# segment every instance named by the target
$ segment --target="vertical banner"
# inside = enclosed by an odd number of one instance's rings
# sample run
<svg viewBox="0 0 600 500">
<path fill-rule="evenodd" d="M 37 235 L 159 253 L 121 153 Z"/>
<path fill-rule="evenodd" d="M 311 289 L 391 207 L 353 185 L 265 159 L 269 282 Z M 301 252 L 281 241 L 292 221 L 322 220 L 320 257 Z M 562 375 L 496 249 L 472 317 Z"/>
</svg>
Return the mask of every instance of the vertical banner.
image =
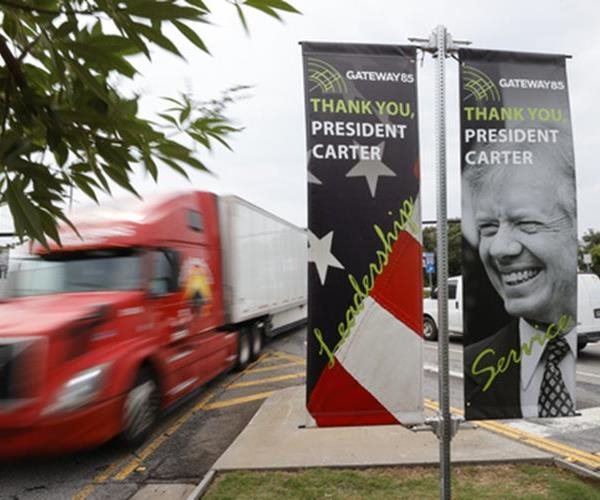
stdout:
<svg viewBox="0 0 600 500">
<path fill-rule="evenodd" d="M 461 153 L 462 157 L 462 227 L 463 237 L 465 417 L 471 419 L 571 416 L 575 414 L 575 371 L 577 351 L 577 247 L 575 174 L 565 62 L 565 56 L 542 55 L 476 50 L 460 50 Z"/>
<path fill-rule="evenodd" d="M 303 43 L 303 52 L 308 160 L 308 234 L 309 238 L 307 408 L 319 426 L 394 424 L 413 424 L 423 422 L 422 373 L 422 263 L 419 190 L 418 135 L 415 49 L 411 47 L 371 45 Z"/>
</svg>

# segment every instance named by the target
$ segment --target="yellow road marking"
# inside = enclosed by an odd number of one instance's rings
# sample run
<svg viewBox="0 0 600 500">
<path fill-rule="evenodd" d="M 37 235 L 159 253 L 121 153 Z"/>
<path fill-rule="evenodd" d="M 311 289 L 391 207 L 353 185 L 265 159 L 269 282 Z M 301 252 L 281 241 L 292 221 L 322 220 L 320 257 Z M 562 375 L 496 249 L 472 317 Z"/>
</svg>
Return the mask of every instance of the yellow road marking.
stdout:
<svg viewBox="0 0 600 500">
<path fill-rule="evenodd" d="M 482 420 L 476 422 L 476 425 L 485 429 L 528 444 L 548 452 L 559 455 L 568 461 L 572 462 L 575 461 L 583 464 L 593 469 L 600 469 L 600 457 L 596 455 L 574 447 L 518 429 L 513 428 L 505 424 L 492 420 Z M 425 406 L 433 410 L 438 410 L 439 406 L 436 401 L 429 400 L 425 400 Z M 457 408 L 450 407 L 451 411 L 459 415 L 463 415 L 463 411 Z"/>
<path fill-rule="evenodd" d="M 259 373 L 271 371 L 293 367 L 297 367 L 299 363 L 295 362 L 291 362 L 289 363 L 281 363 L 276 365 L 258 368 L 249 369 L 244 372 L 246 373 Z"/>
<path fill-rule="evenodd" d="M 306 360 L 302 357 L 283 352 L 277 351 L 272 353 L 274 356 L 304 365 Z"/>
<path fill-rule="evenodd" d="M 140 464 L 156 451 L 161 444 L 173 434 L 190 418 L 196 413 L 201 410 L 205 410 L 208 402 L 216 395 L 215 391 L 211 391 L 206 397 L 201 400 L 192 408 L 179 418 L 162 433 L 144 448 L 141 453 L 128 463 L 113 479 L 120 481 L 125 480 L 128 476 L 140 466 Z M 271 356 L 271 353 L 266 352 L 261 355 L 243 371 L 238 374 L 234 379 L 236 380 L 245 374 L 246 370 L 251 369 L 262 361 Z"/>
<path fill-rule="evenodd" d="M 126 456 L 124 453 L 119 459 L 115 460 L 110 464 L 102 471 L 94 477 L 90 483 L 73 496 L 73 500 L 84 500 L 94 491 L 98 484 L 101 484 L 107 481 L 110 476 Z"/>
<path fill-rule="evenodd" d="M 142 462 L 146 459 L 167 439 L 174 433 L 190 418 L 198 411 L 204 409 L 205 405 L 215 396 L 215 392 L 212 391 L 192 408 L 183 415 L 177 419 L 163 432 L 152 441 L 133 459 L 114 476 L 115 480 L 120 481 L 124 480 L 134 471 L 139 467 Z"/>
<path fill-rule="evenodd" d="M 72 497 L 72 500 L 83 500 L 87 498 L 95 489 L 97 485 L 93 483 L 91 483 L 87 485 Z"/>
<path fill-rule="evenodd" d="M 268 391 L 247 396 L 214 402 L 206 405 L 204 409 L 208 411 L 247 403 L 258 400 L 265 399 L 271 396 L 275 391 Z"/>
<path fill-rule="evenodd" d="M 228 390 L 238 388 L 249 387 L 259 385 L 261 385 L 299 378 L 304 378 L 306 374 L 303 372 L 299 372 L 297 373 L 291 374 L 272 377 L 256 380 L 244 382 L 240 382 L 229 385 L 227 387 Z"/>
<path fill-rule="evenodd" d="M 139 455 L 128 463 L 115 477 L 116 480 L 124 480 L 135 470 L 139 467 L 141 463 L 151 455 L 160 445 L 178 429 L 194 414 L 200 410 L 205 409 L 206 404 L 215 396 L 214 391 L 210 393 L 191 409 L 178 419 L 176 419 L 172 425 L 168 425 L 166 430 L 145 447 Z M 124 455 L 114 461 L 100 473 L 96 476 L 74 496 L 74 500 L 83 500 L 89 496 L 96 488 L 100 484 L 105 483 L 122 462 L 126 455 Z M 242 372 L 236 376 L 234 380 L 236 380 L 248 371 L 263 361 L 273 356 L 271 352 L 264 352 L 257 360 L 252 363 Z M 262 393 L 267 395 L 261 398 L 267 398 L 271 393 Z"/>
</svg>

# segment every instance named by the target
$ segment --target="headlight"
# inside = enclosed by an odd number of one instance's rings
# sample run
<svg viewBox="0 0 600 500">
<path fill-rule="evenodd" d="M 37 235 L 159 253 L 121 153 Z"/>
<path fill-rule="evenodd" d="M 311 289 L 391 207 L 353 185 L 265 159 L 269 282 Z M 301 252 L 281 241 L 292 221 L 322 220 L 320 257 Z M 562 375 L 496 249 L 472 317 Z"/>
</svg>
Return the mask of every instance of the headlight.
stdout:
<svg viewBox="0 0 600 500">
<path fill-rule="evenodd" d="M 73 410 L 81 407 L 92 401 L 99 393 L 109 363 L 105 363 L 80 372 L 75 375 L 62 386 L 58 392 L 53 402 L 44 409 L 43 414 L 46 415 Z"/>
</svg>

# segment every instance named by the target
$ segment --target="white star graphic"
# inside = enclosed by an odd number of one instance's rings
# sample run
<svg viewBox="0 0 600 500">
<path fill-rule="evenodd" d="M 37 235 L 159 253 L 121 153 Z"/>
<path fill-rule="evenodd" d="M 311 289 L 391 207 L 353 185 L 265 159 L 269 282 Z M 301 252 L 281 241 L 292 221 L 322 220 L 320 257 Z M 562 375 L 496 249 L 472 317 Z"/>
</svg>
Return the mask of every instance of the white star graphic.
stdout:
<svg viewBox="0 0 600 500">
<path fill-rule="evenodd" d="M 313 174 L 309 171 L 308 170 L 307 179 L 308 183 L 313 183 L 315 184 L 322 185 L 322 181 L 320 180 Z"/>
<path fill-rule="evenodd" d="M 314 262 L 317 268 L 318 274 L 322 285 L 324 285 L 327 275 L 328 267 L 332 267 L 344 269 L 344 267 L 331 252 L 331 249 L 333 234 L 332 230 L 320 239 L 314 235 L 310 230 L 308 233 L 309 251 L 308 262 Z"/>
<path fill-rule="evenodd" d="M 364 176 L 368 184 L 370 192 L 372 197 L 376 197 L 375 196 L 379 176 L 396 176 L 396 174 L 380 160 L 361 159 L 346 175 L 346 177 L 355 177 Z M 377 146 L 379 150 L 379 157 L 383 157 L 383 152 L 385 144 L 385 140 Z"/>
</svg>

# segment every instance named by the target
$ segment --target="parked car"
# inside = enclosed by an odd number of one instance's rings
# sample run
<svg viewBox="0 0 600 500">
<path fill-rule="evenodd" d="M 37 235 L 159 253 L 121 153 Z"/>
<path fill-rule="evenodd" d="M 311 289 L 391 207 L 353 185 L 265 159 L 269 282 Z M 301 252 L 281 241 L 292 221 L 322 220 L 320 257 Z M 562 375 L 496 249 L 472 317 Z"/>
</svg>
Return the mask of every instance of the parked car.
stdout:
<svg viewBox="0 0 600 500">
<path fill-rule="evenodd" d="M 578 303 L 577 318 L 578 350 L 584 349 L 588 343 L 600 341 L 600 279 L 597 275 L 590 273 L 579 273 L 578 278 Z M 451 334 L 463 335 L 463 295 L 462 276 L 455 276 L 448 279 L 448 329 Z M 424 299 L 424 337 L 428 340 L 436 340 L 438 335 L 438 316 L 437 289 L 433 289 L 431 297 Z"/>
</svg>

